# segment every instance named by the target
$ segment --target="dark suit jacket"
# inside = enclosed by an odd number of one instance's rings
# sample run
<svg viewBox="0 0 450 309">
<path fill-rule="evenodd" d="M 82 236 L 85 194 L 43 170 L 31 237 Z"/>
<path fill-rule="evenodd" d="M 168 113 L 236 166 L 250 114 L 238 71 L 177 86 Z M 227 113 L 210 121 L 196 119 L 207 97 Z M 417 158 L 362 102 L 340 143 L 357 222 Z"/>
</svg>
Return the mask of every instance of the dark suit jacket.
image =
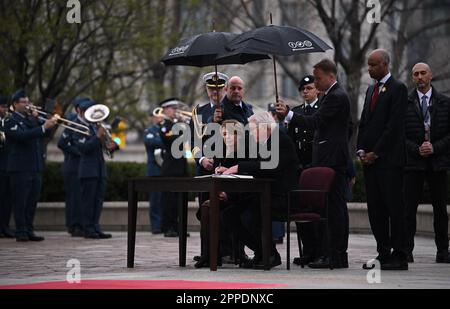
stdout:
<svg viewBox="0 0 450 309">
<path fill-rule="evenodd" d="M 349 158 L 348 143 L 348 137 L 350 118 L 350 101 L 348 95 L 337 82 L 330 90 L 327 95 L 322 98 L 320 107 L 317 112 L 310 116 L 299 115 L 295 113 L 291 121 L 290 125 L 312 129 L 316 130 L 314 136 L 313 145 L 312 166 L 329 167 L 340 171 L 345 172 Z"/>
<path fill-rule="evenodd" d="M 425 137 L 424 118 L 420 107 L 421 104 L 415 88 L 409 96 L 406 116 L 405 121 L 405 127 L 407 154 L 407 160 L 406 169 L 411 170 L 424 170 L 428 167 L 428 163 L 432 165 L 433 170 L 450 170 L 450 98 L 440 93 L 433 87 L 430 110 L 431 120 L 430 139 L 434 150 L 434 154 L 427 158 L 420 156 L 419 152 L 419 148 L 424 141 Z"/>
<path fill-rule="evenodd" d="M 386 168 L 403 167 L 405 163 L 405 135 L 404 122 L 406 111 L 408 94 L 406 86 L 392 77 L 383 85 L 374 111 L 370 112 L 370 103 L 375 86 L 370 86 L 366 93 L 365 101 L 360 122 L 357 145 L 358 150 L 363 149 L 366 153 L 373 152 L 378 156 L 374 166 L 381 168 Z"/>
<path fill-rule="evenodd" d="M 74 131 L 69 129 L 65 129 L 58 142 L 58 146 L 63 152 L 64 156 L 63 173 L 78 173 L 79 165 L 81 154 L 76 144 L 76 135 Z M 85 123 L 81 123 L 77 118 L 71 121 L 85 125 Z"/>
<path fill-rule="evenodd" d="M 6 120 L 5 125 L 5 133 L 9 148 L 7 172 L 42 172 L 44 159 L 41 144 L 41 138 L 48 135 L 51 131 L 43 131 L 41 124 L 38 120 L 32 117 L 24 117 L 15 111 L 11 117 Z"/>
<path fill-rule="evenodd" d="M 185 156 L 179 158 L 175 158 L 172 154 L 171 149 L 173 142 L 179 138 L 179 135 L 174 135 L 174 132 L 172 131 L 174 124 L 171 120 L 165 119 L 160 125 L 160 136 L 164 146 L 163 163 L 161 169 L 161 176 L 186 176 L 187 172 L 187 162 Z M 184 151 L 181 148 L 180 151 Z"/>
<path fill-rule="evenodd" d="M 222 119 L 224 120 L 233 119 L 237 120 L 243 124 L 245 125 L 248 124 L 248 118 L 254 114 L 253 111 L 252 106 L 246 103 L 242 102 L 242 108 L 228 100 L 227 96 L 225 96 L 221 102 L 222 106 Z"/>
<path fill-rule="evenodd" d="M 279 161 L 277 167 L 273 169 L 262 169 L 261 167 L 262 161 L 269 161 L 269 159 L 262 160 L 260 156 L 258 159 L 241 162 L 238 163 L 238 173 L 241 174 L 252 175 L 257 178 L 267 178 L 275 180 L 271 185 L 272 203 L 272 210 L 277 214 L 283 214 L 287 209 L 287 194 L 289 191 L 297 188 L 298 183 L 296 165 L 297 167 L 297 158 L 293 143 L 286 133 L 276 129 L 272 134 L 279 134 Z M 277 151 L 272 148 L 272 135 L 267 142 L 267 148 L 273 151 Z"/>
</svg>

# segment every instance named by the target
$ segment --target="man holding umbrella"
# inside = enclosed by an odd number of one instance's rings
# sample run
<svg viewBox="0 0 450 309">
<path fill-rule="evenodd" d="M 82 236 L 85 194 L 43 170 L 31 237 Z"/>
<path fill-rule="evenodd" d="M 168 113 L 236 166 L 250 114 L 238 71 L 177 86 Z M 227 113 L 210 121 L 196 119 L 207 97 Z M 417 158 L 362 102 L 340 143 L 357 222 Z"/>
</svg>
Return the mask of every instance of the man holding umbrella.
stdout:
<svg viewBox="0 0 450 309">
<path fill-rule="evenodd" d="M 302 115 L 288 111 L 287 106 L 280 100 L 277 105 L 277 111 L 282 117 L 286 117 L 289 124 L 299 127 L 316 130 L 313 142 L 313 149 L 312 166 L 323 167 L 329 167 L 335 170 L 336 174 L 333 188 L 329 196 L 329 223 L 332 251 L 332 257 L 323 255 L 307 265 L 312 268 L 328 268 L 331 262 L 334 268 L 348 268 L 347 250 L 348 246 L 348 213 L 345 196 L 346 180 L 345 176 L 349 158 L 348 139 L 350 112 L 350 101 L 347 94 L 337 81 L 337 65 L 329 59 L 324 59 L 315 65 L 313 71 L 315 87 L 324 94 L 320 107 L 317 112 L 310 116 Z"/>
</svg>

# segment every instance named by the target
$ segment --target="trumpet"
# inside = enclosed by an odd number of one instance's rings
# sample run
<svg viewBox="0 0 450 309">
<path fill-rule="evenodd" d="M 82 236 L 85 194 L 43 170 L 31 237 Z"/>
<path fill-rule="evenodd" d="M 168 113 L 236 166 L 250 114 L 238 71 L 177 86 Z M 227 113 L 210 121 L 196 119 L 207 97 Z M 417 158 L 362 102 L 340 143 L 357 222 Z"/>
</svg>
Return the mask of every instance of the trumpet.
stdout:
<svg viewBox="0 0 450 309">
<path fill-rule="evenodd" d="M 177 110 L 176 115 L 177 115 L 177 119 L 184 122 L 188 120 L 190 118 L 192 118 L 192 112 L 190 112 L 182 110 Z M 163 113 L 163 109 L 162 107 L 158 107 L 154 109 L 152 113 L 154 117 L 161 117 L 167 119 L 168 117 Z"/>
<path fill-rule="evenodd" d="M 97 104 L 88 108 L 85 112 L 84 116 L 87 121 L 94 123 L 98 126 L 103 128 L 106 133 L 106 137 L 103 143 L 103 149 L 105 153 L 106 153 L 108 157 L 113 158 L 113 154 L 114 150 L 109 150 L 106 146 L 112 143 L 117 144 L 115 143 L 109 130 L 103 122 L 109 115 L 110 109 L 105 105 L 101 104 Z"/>
<path fill-rule="evenodd" d="M 90 136 L 91 135 L 90 131 L 88 127 L 82 124 L 63 118 L 58 115 L 57 114 L 53 115 L 50 113 L 43 111 L 41 107 L 33 105 L 34 104 L 30 104 L 26 106 L 26 107 L 30 113 L 35 112 L 36 112 L 41 116 L 37 117 L 41 120 L 46 121 L 50 115 L 51 116 L 54 117 L 57 122 L 57 124 L 63 127 L 85 135 Z"/>
</svg>

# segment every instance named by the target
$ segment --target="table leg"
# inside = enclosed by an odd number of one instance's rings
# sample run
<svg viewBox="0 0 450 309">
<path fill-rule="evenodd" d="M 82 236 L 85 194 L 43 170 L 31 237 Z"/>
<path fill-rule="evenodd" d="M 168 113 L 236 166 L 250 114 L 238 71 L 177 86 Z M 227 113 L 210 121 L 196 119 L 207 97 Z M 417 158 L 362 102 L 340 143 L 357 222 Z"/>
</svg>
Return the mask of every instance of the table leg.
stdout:
<svg viewBox="0 0 450 309">
<path fill-rule="evenodd" d="M 219 205 L 217 185 L 215 183 L 211 192 L 210 191 L 209 218 L 209 227 L 210 249 L 210 271 L 217 271 L 217 266 L 219 239 Z"/>
<path fill-rule="evenodd" d="M 127 241 L 128 245 L 127 252 L 127 268 L 134 268 L 135 247 L 136 235 L 137 211 L 137 207 L 138 203 L 137 199 L 137 193 L 134 189 L 134 182 L 129 180 L 128 185 L 128 230 Z"/>
<path fill-rule="evenodd" d="M 271 195 L 270 184 L 265 186 L 265 190 L 260 194 L 261 200 L 260 204 L 261 210 L 261 217 L 262 223 L 261 221 L 262 233 L 262 251 L 264 267 L 265 270 L 270 270 L 269 262 L 272 248 L 271 249 L 272 243 L 272 231 L 271 208 Z"/>
<path fill-rule="evenodd" d="M 183 192 L 178 194 L 178 202 L 179 224 L 179 267 L 186 267 L 186 258 L 187 236 L 187 218 L 188 194 Z"/>
</svg>

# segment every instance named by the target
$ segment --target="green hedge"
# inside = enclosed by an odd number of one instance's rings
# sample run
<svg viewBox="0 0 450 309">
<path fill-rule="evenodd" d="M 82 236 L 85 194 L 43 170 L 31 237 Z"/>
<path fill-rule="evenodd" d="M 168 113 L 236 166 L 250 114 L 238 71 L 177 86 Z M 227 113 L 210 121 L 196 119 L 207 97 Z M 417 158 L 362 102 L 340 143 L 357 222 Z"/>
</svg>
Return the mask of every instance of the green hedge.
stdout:
<svg viewBox="0 0 450 309">
<path fill-rule="evenodd" d="M 107 188 L 105 198 L 106 201 L 127 201 L 127 179 L 130 178 L 144 176 L 146 171 L 146 163 L 122 162 L 107 162 L 108 175 Z M 62 171 L 61 167 L 62 163 L 56 162 L 48 162 L 43 177 L 43 185 L 41 201 L 51 202 L 64 201 L 64 185 Z M 359 161 L 355 162 L 357 177 L 353 192 L 353 202 L 366 202 L 365 186 L 362 169 Z M 423 203 L 431 203 L 429 189 L 425 188 Z M 195 164 L 189 164 L 189 175 L 195 175 Z M 143 201 L 147 200 L 146 194 L 139 194 L 139 200 Z M 190 194 L 189 199 L 193 201 L 195 194 Z M 449 183 L 448 196 L 450 196 L 450 181 Z"/>
<path fill-rule="evenodd" d="M 107 167 L 108 175 L 106 192 L 105 197 L 105 201 L 127 201 L 128 197 L 128 190 L 127 179 L 137 177 L 145 176 L 146 170 L 146 163 L 124 162 L 107 162 Z M 65 201 L 65 196 L 64 183 L 62 171 L 62 162 L 47 162 L 45 170 L 43 174 L 43 181 L 42 192 L 40 201 L 49 202 L 54 202 Z M 193 164 L 189 164 L 188 170 L 190 175 L 194 175 L 195 171 L 195 167 Z M 139 194 L 139 200 L 143 201 L 148 200 L 146 193 Z M 195 197 L 193 194 L 189 196 L 191 200 Z"/>
</svg>

